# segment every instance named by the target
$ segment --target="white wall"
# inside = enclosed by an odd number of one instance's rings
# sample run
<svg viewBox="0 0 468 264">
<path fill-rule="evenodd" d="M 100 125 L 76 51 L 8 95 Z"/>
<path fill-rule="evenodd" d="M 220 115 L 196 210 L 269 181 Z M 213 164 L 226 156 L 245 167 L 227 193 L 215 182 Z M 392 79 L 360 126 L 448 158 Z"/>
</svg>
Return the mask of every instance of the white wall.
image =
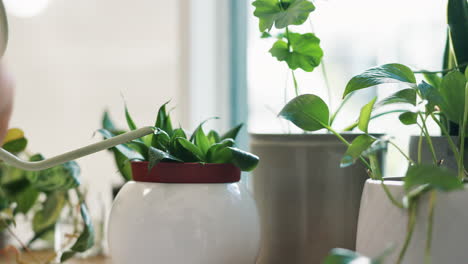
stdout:
<svg viewBox="0 0 468 264">
<path fill-rule="evenodd" d="M 24 129 L 30 141 L 30 150 L 35 152 L 39 151 L 48 156 L 57 154 L 100 140 L 99 136 L 93 137 L 93 132 L 99 128 L 103 110 L 108 108 L 116 119 L 124 126 L 123 105 L 121 95 L 123 93 L 130 109 L 139 125 L 152 125 L 158 108 L 164 102 L 170 99 L 177 107 L 174 111 L 175 118 L 183 124 L 188 124 L 188 101 L 184 87 L 184 70 L 180 71 L 181 42 L 184 38 L 180 17 L 181 12 L 184 8 L 179 1 L 145 0 L 134 1 L 120 0 L 51 0 L 48 7 L 37 16 L 26 18 L 15 17 L 9 14 L 10 28 L 10 40 L 5 60 L 6 65 L 16 80 L 16 101 L 12 125 Z M 116 182 L 120 179 L 110 154 L 105 151 L 79 160 L 81 166 L 84 184 L 93 194 L 102 193 L 109 195 L 110 181 Z"/>
</svg>

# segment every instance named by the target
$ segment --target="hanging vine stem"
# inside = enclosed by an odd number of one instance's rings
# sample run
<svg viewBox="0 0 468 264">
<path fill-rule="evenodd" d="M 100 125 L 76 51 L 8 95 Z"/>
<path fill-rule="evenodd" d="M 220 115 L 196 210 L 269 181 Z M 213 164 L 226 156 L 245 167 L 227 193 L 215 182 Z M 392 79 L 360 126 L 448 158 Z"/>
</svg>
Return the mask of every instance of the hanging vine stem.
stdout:
<svg viewBox="0 0 468 264">
<path fill-rule="evenodd" d="M 437 194 L 436 191 L 431 191 L 429 199 L 429 210 L 428 219 L 427 236 L 425 252 L 425 262 L 426 264 L 430 264 L 431 262 L 431 251 L 432 241 L 433 229 L 435 205 L 436 198 Z"/>
<path fill-rule="evenodd" d="M 399 254 L 396 264 L 401 264 L 411 241 L 416 221 L 417 201 L 418 200 L 414 200 L 410 202 L 410 203 L 408 211 L 409 215 L 407 227 L 407 232 L 403 247 L 402 248 Z"/>
<path fill-rule="evenodd" d="M 418 112 L 419 117 L 420 116 L 422 124 L 422 126 L 418 124 L 420 127 L 421 131 L 425 138 L 429 146 L 432 157 L 434 164 L 438 164 L 438 160 L 435 151 L 432 141 L 432 140 L 429 134 L 426 123 L 427 119 L 422 116 L 421 112 Z"/>
<path fill-rule="evenodd" d="M 446 128 L 437 118 L 434 114 L 435 113 L 432 113 L 430 114 L 432 118 L 441 129 L 443 135 L 446 137 L 450 147 L 455 156 L 456 162 L 458 167 L 460 166 L 459 161 L 460 163 L 459 156 L 459 152 L 452 138 L 448 132 Z"/>
</svg>

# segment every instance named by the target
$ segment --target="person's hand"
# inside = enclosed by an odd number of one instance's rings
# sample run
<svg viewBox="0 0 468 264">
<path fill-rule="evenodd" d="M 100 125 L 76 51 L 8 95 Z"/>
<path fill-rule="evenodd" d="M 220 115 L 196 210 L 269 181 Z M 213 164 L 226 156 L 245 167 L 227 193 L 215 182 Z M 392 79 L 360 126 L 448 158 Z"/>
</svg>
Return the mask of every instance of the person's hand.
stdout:
<svg viewBox="0 0 468 264">
<path fill-rule="evenodd" d="M 3 66 L 0 65 L 0 146 L 1 146 L 8 129 L 9 120 L 12 112 L 13 102 L 13 89 L 14 87 L 13 82 L 9 76 L 6 72 Z"/>
</svg>

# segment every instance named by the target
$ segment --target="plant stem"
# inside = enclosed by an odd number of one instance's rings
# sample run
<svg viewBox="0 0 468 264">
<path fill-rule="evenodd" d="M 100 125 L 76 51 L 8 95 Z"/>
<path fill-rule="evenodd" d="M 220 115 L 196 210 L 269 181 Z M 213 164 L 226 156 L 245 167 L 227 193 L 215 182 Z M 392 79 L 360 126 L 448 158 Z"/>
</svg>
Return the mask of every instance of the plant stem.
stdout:
<svg viewBox="0 0 468 264">
<path fill-rule="evenodd" d="M 436 195 L 437 195 L 436 191 L 431 191 L 429 199 L 429 212 L 428 219 L 427 236 L 425 252 L 425 262 L 426 264 L 430 264 L 431 262 L 431 254 L 432 238 L 433 232 L 434 214 Z"/>
<path fill-rule="evenodd" d="M 354 93 L 352 93 L 345 97 L 342 101 L 336 110 L 332 115 L 330 119 L 330 125 L 331 127 L 336 117 L 341 110 L 344 106 L 347 103 Z"/>
<path fill-rule="evenodd" d="M 409 162 L 413 164 L 415 163 L 401 148 L 393 142 L 389 140 L 388 143 L 390 144 L 398 150 L 402 156 L 404 156 L 407 160 Z"/>
<path fill-rule="evenodd" d="M 464 63 L 450 69 L 446 69 L 439 71 L 427 71 L 423 70 L 421 71 L 413 71 L 414 73 L 419 74 L 425 74 L 423 73 L 429 74 L 446 73 L 463 67 L 468 65 L 468 63 Z"/>
<path fill-rule="evenodd" d="M 421 131 L 418 142 L 418 164 L 421 164 L 422 158 L 422 149 L 423 135 L 423 131 Z"/>
<path fill-rule="evenodd" d="M 382 178 L 381 181 L 381 185 L 384 191 L 389 199 L 392 203 L 392 204 L 401 209 L 405 209 L 404 208 L 403 204 L 396 200 L 384 182 L 384 178 Z"/>
<path fill-rule="evenodd" d="M 333 102 L 332 98 L 333 98 L 329 80 L 328 75 L 326 70 L 325 61 L 323 57 L 320 64 L 320 65 L 325 84 L 327 90 L 328 100 L 328 104 L 330 109 L 333 109 Z M 334 113 L 337 114 L 339 110 L 339 109 Z M 330 124 L 332 124 L 333 121 L 332 120 Z"/>
<path fill-rule="evenodd" d="M 370 118 L 371 120 L 388 114 L 394 113 L 398 113 L 407 112 L 407 110 L 390 110 L 392 111 L 388 111 L 381 113 L 375 115 Z M 356 122 L 343 129 L 343 131 L 351 131 L 358 126 L 358 122 Z"/>
<path fill-rule="evenodd" d="M 342 141 L 348 148 L 351 144 L 337 132 L 334 129 L 327 125 L 322 124 L 326 129 L 332 133 L 341 141 Z M 360 157 L 361 162 L 365 165 L 365 167 L 369 170 L 371 170 L 371 167 L 369 163 L 361 156 Z"/>
<path fill-rule="evenodd" d="M 461 123 L 459 135 L 460 135 L 460 145 L 459 152 L 460 150 L 459 161 L 459 168 L 458 177 L 461 182 L 465 177 L 464 155 L 465 151 L 465 137 L 466 129 L 468 114 L 468 82 L 465 87 L 465 103 L 464 108 L 463 119 Z"/>
<path fill-rule="evenodd" d="M 431 152 L 432 158 L 435 165 L 436 163 L 437 165 L 438 161 L 433 144 L 426 125 L 426 121 L 427 119 L 422 116 L 421 112 L 417 112 L 420 117 L 422 122 L 422 126 L 421 128 L 428 144 Z"/>
<path fill-rule="evenodd" d="M 413 232 L 414 232 L 414 228 L 416 221 L 416 217 L 417 201 L 411 201 L 410 204 L 408 212 L 409 214 L 407 229 L 407 232 L 403 247 L 402 248 L 398 257 L 397 264 L 401 264 L 411 241 Z"/>
<path fill-rule="evenodd" d="M 294 70 L 291 70 L 293 81 L 294 87 L 295 89 L 295 93 L 296 97 L 299 96 L 298 84 L 295 76 Z"/>
<path fill-rule="evenodd" d="M 452 138 L 447 130 L 446 126 L 445 126 L 438 120 L 434 114 L 435 113 L 431 113 L 431 116 L 432 118 L 441 129 L 443 135 L 446 137 L 450 147 L 455 156 L 456 162 L 458 168 L 460 166 L 459 161 L 460 163 L 459 156 L 459 152 Z"/>
</svg>

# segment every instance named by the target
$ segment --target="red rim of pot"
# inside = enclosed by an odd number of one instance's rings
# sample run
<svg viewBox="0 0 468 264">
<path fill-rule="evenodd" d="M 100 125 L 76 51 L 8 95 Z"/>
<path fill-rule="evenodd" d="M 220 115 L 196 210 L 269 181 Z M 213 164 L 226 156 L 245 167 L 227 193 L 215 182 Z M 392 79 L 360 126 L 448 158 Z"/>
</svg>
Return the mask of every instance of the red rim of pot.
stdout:
<svg viewBox="0 0 468 264">
<path fill-rule="evenodd" d="M 132 172 L 134 181 L 143 182 L 170 183 L 230 183 L 237 182 L 240 180 L 241 170 L 232 164 L 213 164 L 187 163 L 165 162 L 160 162 L 149 171 L 148 168 L 148 162 L 132 162 Z"/>
</svg>

